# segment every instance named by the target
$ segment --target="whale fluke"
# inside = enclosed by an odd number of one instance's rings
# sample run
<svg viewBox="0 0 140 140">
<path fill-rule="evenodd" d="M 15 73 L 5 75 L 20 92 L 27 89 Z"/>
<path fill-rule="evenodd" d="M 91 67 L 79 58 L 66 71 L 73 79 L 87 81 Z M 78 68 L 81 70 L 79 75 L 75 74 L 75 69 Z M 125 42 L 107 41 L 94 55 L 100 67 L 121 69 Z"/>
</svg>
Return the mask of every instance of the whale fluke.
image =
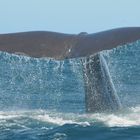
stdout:
<svg viewBox="0 0 140 140">
<path fill-rule="evenodd" d="M 42 31 L 26 32 L 20 33 L 0 34 L 0 51 L 5 51 L 11 53 L 23 54 L 28 55 L 32 57 L 50 57 L 56 59 L 63 59 L 79 57 L 85 57 L 103 50 L 111 49 L 120 45 L 133 42 L 140 39 L 140 27 L 130 27 L 128 28 L 122 28 L 114 29 L 97 33 L 92 34 L 88 34 L 85 32 L 83 32 L 77 35 L 75 34 L 67 34 L 52 32 Z"/>
<path fill-rule="evenodd" d="M 85 81 L 86 99 L 86 108 L 87 112 L 112 111 L 117 110 L 121 108 L 121 104 L 110 76 L 108 68 L 105 60 L 103 55 L 98 52 L 105 50 L 111 49 L 123 44 L 131 43 L 140 39 L 140 27 L 129 27 L 127 28 L 119 28 L 92 34 L 89 34 L 85 32 L 81 32 L 80 34 L 67 34 L 52 32 L 42 31 L 26 32 L 18 33 L 4 34 L 0 34 L 0 51 L 2 51 L 10 53 L 14 53 L 22 55 L 26 55 L 39 58 L 42 57 L 48 57 L 60 60 L 80 57 L 84 57 L 86 61 L 80 61 L 84 64 L 83 67 L 84 77 Z"/>
</svg>

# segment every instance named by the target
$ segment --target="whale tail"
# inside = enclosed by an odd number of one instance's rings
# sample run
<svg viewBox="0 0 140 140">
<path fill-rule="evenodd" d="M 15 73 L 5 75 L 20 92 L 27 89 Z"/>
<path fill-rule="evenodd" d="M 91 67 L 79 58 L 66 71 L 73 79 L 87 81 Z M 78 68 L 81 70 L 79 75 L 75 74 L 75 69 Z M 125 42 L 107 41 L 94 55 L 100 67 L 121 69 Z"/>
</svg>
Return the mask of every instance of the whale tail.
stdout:
<svg viewBox="0 0 140 140">
<path fill-rule="evenodd" d="M 54 59 L 61 60 L 81 57 L 85 57 L 86 62 L 84 66 L 84 74 L 86 94 L 86 107 L 88 112 L 105 111 L 110 110 L 108 111 L 116 110 L 122 107 L 120 102 L 110 75 L 107 64 L 103 55 L 99 52 L 103 50 L 108 50 L 116 47 L 122 45 L 134 42 L 140 39 L 140 27 L 128 27 L 126 28 L 122 28 L 114 29 L 97 33 L 91 34 L 84 33 L 84 32 L 77 35 L 75 34 L 67 34 L 52 32 L 43 31 L 18 33 L 8 34 L 0 34 L 0 51 L 4 51 L 10 53 L 22 54 L 37 58 L 44 57 L 49 57 Z"/>
<path fill-rule="evenodd" d="M 102 111 L 100 112 L 110 111 L 108 112 L 118 110 L 121 108 L 121 104 L 118 96 L 115 89 L 113 82 L 112 82 L 108 67 L 106 61 L 104 57 L 101 53 L 96 54 L 96 55 L 85 58 L 85 61 L 83 61 L 84 71 L 85 87 L 86 93 L 85 97 L 86 103 L 86 111 L 89 112 L 97 112 Z"/>
</svg>

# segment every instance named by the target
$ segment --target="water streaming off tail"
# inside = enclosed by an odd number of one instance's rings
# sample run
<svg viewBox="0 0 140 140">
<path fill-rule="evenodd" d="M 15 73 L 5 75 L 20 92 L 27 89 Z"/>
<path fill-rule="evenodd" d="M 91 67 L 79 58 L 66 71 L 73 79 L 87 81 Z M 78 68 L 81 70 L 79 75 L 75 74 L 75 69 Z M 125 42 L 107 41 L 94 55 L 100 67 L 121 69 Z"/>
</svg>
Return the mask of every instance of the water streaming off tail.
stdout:
<svg viewBox="0 0 140 140">
<path fill-rule="evenodd" d="M 110 74 L 116 89 L 122 104 L 126 107 L 135 106 L 140 104 L 140 62 L 140 41 L 139 41 L 132 43 L 122 46 L 116 48 L 108 51 L 104 51 L 102 52 L 104 56 L 105 57 L 109 68 Z"/>
<path fill-rule="evenodd" d="M 50 59 L 37 59 L 33 58 L 14 55 L 9 54 L 0 52 L 0 99 L 1 97 L 0 104 L 0 109 L 54 109 L 60 111 L 71 112 L 69 111 L 76 112 L 84 111 L 85 106 L 84 103 L 84 97 L 83 80 L 82 73 L 81 64 L 80 60 L 73 60 L 57 61 Z"/>
</svg>

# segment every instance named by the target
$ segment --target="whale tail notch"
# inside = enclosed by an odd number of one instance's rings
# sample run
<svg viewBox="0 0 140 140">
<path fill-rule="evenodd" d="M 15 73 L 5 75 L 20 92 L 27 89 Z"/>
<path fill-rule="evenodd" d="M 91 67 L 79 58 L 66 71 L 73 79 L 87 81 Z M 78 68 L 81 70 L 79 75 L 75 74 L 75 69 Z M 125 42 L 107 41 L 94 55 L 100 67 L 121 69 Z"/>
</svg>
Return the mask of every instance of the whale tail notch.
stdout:
<svg viewBox="0 0 140 140">
<path fill-rule="evenodd" d="M 96 55 L 85 58 L 85 62 L 83 63 L 84 69 L 85 88 L 86 92 L 85 98 L 86 102 L 86 111 L 89 112 L 107 112 L 105 111 L 111 112 L 117 110 L 118 110 L 121 108 L 121 104 L 118 96 L 115 89 L 113 82 L 112 82 L 108 67 L 106 61 L 104 57 L 101 53 L 96 54 Z"/>
</svg>

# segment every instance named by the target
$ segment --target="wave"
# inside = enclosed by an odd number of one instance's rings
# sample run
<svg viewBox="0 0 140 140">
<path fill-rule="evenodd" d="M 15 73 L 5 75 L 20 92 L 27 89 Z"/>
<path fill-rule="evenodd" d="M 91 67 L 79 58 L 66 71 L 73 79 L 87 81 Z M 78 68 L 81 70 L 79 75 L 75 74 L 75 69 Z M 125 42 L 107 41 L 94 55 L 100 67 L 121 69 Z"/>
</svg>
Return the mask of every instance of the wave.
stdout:
<svg viewBox="0 0 140 140">
<path fill-rule="evenodd" d="M 129 108 L 127 111 L 121 112 L 114 114 L 97 113 L 93 114 L 81 114 L 67 113 L 51 112 L 44 110 L 33 110 L 15 111 L 3 112 L 2 110 L 0 113 L 0 125 L 4 126 L 4 124 L 7 128 L 9 127 L 16 126 L 23 127 L 29 129 L 29 123 L 34 121 L 37 123 L 45 123 L 47 126 L 48 127 L 50 123 L 51 127 L 53 127 L 62 126 L 68 124 L 81 125 L 79 126 L 85 127 L 101 125 L 102 126 L 103 125 L 107 127 L 133 127 L 140 126 L 140 106 L 138 106 L 134 108 Z"/>
</svg>

